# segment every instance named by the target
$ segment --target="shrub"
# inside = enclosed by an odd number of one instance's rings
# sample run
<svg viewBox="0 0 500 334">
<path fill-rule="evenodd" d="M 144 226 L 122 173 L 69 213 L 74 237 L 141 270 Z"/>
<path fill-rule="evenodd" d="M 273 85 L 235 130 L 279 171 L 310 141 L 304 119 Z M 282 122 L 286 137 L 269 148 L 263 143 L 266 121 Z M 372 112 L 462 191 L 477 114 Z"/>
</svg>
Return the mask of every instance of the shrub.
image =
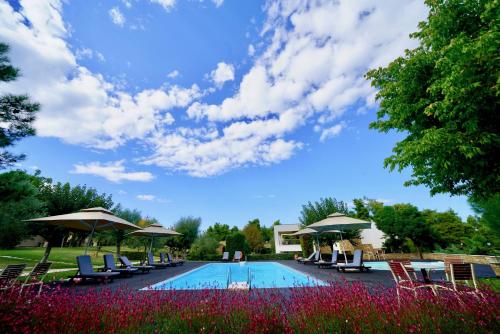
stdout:
<svg viewBox="0 0 500 334">
<path fill-rule="evenodd" d="M 188 258 L 191 260 L 208 260 L 216 258 L 214 257 L 220 258 L 217 253 L 217 248 L 219 245 L 218 241 L 209 235 L 205 233 L 197 238 L 192 245 L 189 252 Z"/>
<path fill-rule="evenodd" d="M 294 258 L 295 253 L 282 253 L 278 254 L 251 254 L 247 255 L 247 260 L 251 261 L 255 261 L 276 260 L 293 260 Z"/>
<path fill-rule="evenodd" d="M 239 232 L 234 232 L 227 238 L 226 243 L 226 247 L 225 251 L 229 252 L 231 256 L 233 255 L 235 251 L 243 251 L 244 254 L 247 254 L 249 251 L 249 247 L 246 241 L 245 237 L 242 233 L 238 231 Z"/>
</svg>

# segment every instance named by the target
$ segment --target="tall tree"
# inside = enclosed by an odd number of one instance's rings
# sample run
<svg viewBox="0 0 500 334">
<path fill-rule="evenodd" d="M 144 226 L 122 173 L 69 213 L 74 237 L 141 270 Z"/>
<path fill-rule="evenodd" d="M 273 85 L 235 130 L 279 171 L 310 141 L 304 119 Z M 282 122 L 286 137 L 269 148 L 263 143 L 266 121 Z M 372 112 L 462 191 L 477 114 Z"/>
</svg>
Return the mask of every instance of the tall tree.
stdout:
<svg viewBox="0 0 500 334">
<path fill-rule="evenodd" d="M 190 216 L 186 217 L 183 217 L 178 220 L 174 226 L 175 231 L 182 233 L 182 235 L 171 238 L 170 237 L 166 244 L 183 250 L 188 250 L 191 246 L 198 236 L 201 223 L 201 218 L 197 218 Z"/>
<path fill-rule="evenodd" d="M 224 224 L 216 223 L 212 226 L 208 227 L 206 234 L 219 242 L 221 241 L 225 241 L 230 234 L 231 232 L 229 226 L 230 225 Z"/>
<path fill-rule="evenodd" d="M 412 177 L 405 185 L 424 185 L 430 188 L 431 194 L 448 192 L 454 195 L 466 195 L 481 199 L 490 197 L 500 192 L 500 116 L 498 104 L 500 73 L 498 37 L 499 33 L 499 0 L 425 0 L 430 9 L 427 21 L 421 22 L 418 31 L 410 36 L 419 41 L 419 46 L 393 61 L 387 67 L 370 70 L 366 76 L 379 91 L 376 98 L 381 102 L 376 120 L 369 126 L 382 132 L 395 130 L 406 134 L 405 138 L 396 144 L 393 150 L 394 154 L 384 160 L 385 167 L 401 170 L 412 166 Z"/>
<path fill-rule="evenodd" d="M 425 222 L 417 207 L 410 204 L 396 204 L 392 206 L 378 206 L 374 214 L 373 218 L 376 223 L 378 228 L 388 236 L 388 241 L 395 243 L 409 241 L 414 245 L 420 257 L 423 258 L 423 250 L 428 250 L 432 249 L 435 239 L 430 225 Z"/>
<path fill-rule="evenodd" d="M 32 183 L 33 176 L 26 173 L 23 171 L 18 170 L 0 174 L 0 247 L 5 248 L 12 248 L 19 244 L 24 238 L 30 235 L 26 223 L 21 220 L 29 219 L 43 215 L 44 211 L 44 204 L 38 197 L 38 190 Z"/>
<path fill-rule="evenodd" d="M 243 234 L 251 251 L 255 253 L 260 253 L 264 246 L 264 242 L 263 237 L 260 226 L 260 221 L 257 219 L 249 222 L 243 229 Z"/>
<path fill-rule="evenodd" d="M 132 209 L 121 208 L 123 207 L 119 204 L 113 209 L 113 213 L 117 216 L 127 221 L 136 225 L 140 222 L 142 218 L 141 216 L 141 212 L 135 209 L 131 210 Z M 125 240 L 127 231 L 122 230 L 114 230 L 110 231 L 112 238 L 116 245 L 116 251 L 118 257 L 121 251 L 121 243 Z"/>
<path fill-rule="evenodd" d="M 24 137 L 35 135 L 35 130 L 32 125 L 35 118 L 35 114 L 40 108 L 39 104 L 30 102 L 28 95 L 16 95 L 8 94 L 0 97 L 0 169 L 7 167 L 20 160 L 24 159 L 24 155 L 16 155 L 5 150 L 5 148 L 11 146 L 17 141 Z M 15 80 L 19 75 L 19 70 L 12 66 L 7 55 L 9 48 L 6 44 L 0 42 L 0 82 L 6 82 Z"/>
</svg>

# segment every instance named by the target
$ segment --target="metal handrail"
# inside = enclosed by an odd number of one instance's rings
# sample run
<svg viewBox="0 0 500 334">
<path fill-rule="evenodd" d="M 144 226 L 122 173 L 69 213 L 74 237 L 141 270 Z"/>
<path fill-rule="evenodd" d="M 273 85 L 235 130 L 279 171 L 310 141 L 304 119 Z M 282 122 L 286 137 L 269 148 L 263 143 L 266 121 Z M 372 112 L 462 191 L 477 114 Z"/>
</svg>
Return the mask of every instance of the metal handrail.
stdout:
<svg viewBox="0 0 500 334">
<path fill-rule="evenodd" d="M 251 289 L 251 280 L 252 282 L 251 272 L 250 268 L 248 268 L 248 272 L 247 283 L 249 289 Z"/>
<path fill-rule="evenodd" d="M 229 266 L 227 276 L 227 288 L 229 288 L 231 281 L 231 269 Z"/>
</svg>

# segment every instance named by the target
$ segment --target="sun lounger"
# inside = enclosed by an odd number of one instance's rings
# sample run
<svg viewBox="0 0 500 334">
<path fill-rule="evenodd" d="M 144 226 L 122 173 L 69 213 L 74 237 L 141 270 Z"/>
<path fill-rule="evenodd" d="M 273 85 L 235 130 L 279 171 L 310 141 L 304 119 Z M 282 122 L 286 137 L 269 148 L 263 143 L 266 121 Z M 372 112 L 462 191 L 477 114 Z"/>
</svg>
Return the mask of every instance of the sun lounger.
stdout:
<svg viewBox="0 0 500 334">
<path fill-rule="evenodd" d="M 240 251 L 235 251 L 233 259 L 233 261 L 241 261 L 242 259 L 242 252 Z"/>
<path fill-rule="evenodd" d="M 21 275 L 26 266 L 26 264 L 20 264 L 16 265 L 9 265 L 1 272 L 0 277 L 0 290 L 4 290 L 12 288 L 16 282 L 17 278 Z"/>
<path fill-rule="evenodd" d="M 221 261 L 229 261 L 229 252 L 224 252 L 222 257 Z"/>
<path fill-rule="evenodd" d="M 123 276 L 132 276 L 133 274 L 138 272 L 138 270 L 139 269 L 126 267 L 127 268 L 117 268 L 115 262 L 114 256 L 111 254 L 106 254 L 102 257 L 104 257 L 104 269 L 107 271 L 116 272 L 122 275 Z"/>
<path fill-rule="evenodd" d="M 120 256 L 119 259 L 123 267 L 136 269 L 142 273 L 146 273 L 150 271 L 152 269 L 154 269 L 154 266 L 146 265 L 141 265 L 137 266 L 132 264 L 129 259 L 125 256 Z"/>
<path fill-rule="evenodd" d="M 167 258 L 169 262 L 170 263 L 174 263 L 178 265 L 183 265 L 185 261 L 181 259 L 173 259 L 172 255 L 171 253 L 167 253 Z"/>
<path fill-rule="evenodd" d="M 171 267 L 171 265 L 167 263 L 159 263 L 154 261 L 154 257 L 152 253 L 153 252 L 148 252 L 147 257 L 147 263 L 149 266 L 153 266 L 154 268 L 159 269 L 164 268 Z"/>
<path fill-rule="evenodd" d="M 30 273 L 27 276 L 25 280 L 21 286 L 20 293 L 21 293 L 24 288 L 30 286 L 39 285 L 39 287 L 37 295 L 39 295 L 41 292 L 43 285 L 43 280 L 47 274 L 52 264 L 52 262 L 39 262 L 41 263 L 37 263 Z"/>
<path fill-rule="evenodd" d="M 298 260 L 299 263 L 305 264 L 318 262 L 320 259 L 320 251 L 317 251 L 313 253 L 307 258 L 305 259 Z"/>
<path fill-rule="evenodd" d="M 400 262 L 394 261 L 390 261 L 389 264 L 390 270 L 393 276 L 396 286 L 396 291 L 398 299 L 398 303 L 400 303 L 401 290 L 405 290 L 412 291 L 417 298 L 418 293 L 421 289 L 433 291 L 432 293 L 436 294 L 435 285 L 422 282 L 412 279 L 405 266 Z"/>
<path fill-rule="evenodd" d="M 335 267 L 337 264 L 338 256 L 339 252 L 340 251 L 336 250 L 332 253 L 332 257 L 331 261 L 318 261 L 314 263 L 319 267 L 317 268 L 335 268 Z"/>
<path fill-rule="evenodd" d="M 91 259 L 89 255 L 76 256 L 78 267 L 78 273 L 69 280 L 74 281 L 75 278 L 79 278 L 84 281 L 87 279 L 92 279 L 105 282 L 110 281 L 120 273 L 114 272 L 95 272 L 92 265 Z"/>
<path fill-rule="evenodd" d="M 358 270 L 362 272 L 365 271 L 369 271 L 370 267 L 364 266 L 363 261 L 363 251 L 358 249 L 354 251 L 354 254 L 353 261 L 349 263 L 339 263 L 335 266 L 339 272 L 341 269 L 344 273 L 347 269 L 353 269 Z"/>
<path fill-rule="evenodd" d="M 168 256 L 167 257 L 165 253 L 160 253 L 160 263 L 162 264 L 166 264 L 173 267 L 177 266 L 177 263 L 173 263 L 169 261 Z"/>
</svg>

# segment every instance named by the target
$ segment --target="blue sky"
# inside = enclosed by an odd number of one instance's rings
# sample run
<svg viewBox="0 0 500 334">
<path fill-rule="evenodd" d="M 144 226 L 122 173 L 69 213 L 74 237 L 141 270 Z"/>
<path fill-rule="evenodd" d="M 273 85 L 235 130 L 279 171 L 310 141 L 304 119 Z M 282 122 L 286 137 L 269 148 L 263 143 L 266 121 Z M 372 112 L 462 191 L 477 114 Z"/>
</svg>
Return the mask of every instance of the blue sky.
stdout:
<svg viewBox="0 0 500 334">
<path fill-rule="evenodd" d="M 419 1 L 344 1 L 334 2 L 197 0 L 52 1 L 0 2 L 0 39 L 11 45 L 11 60 L 24 74 L 19 81 L 0 85 L 0 92 L 27 93 L 42 105 L 36 124 L 38 136 L 23 140 L 14 149 L 28 155 L 21 168 L 36 169 L 58 181 L 89 185 L 112 195 L 115 201 L 157 218 L 167 227 L 183 215 L 202 216 L 204 229 L 216 221 L 242 227 L 249 219 L 258 218 L 267 225 L 278 219 L 285 223 L 296 223 L 302 204 L 328 196 L 347 201 L 364 196 L 389 203 L 410 202 L 422 208 L 444 210 L 451 208 L 464 217 L 471 213 L 465 197 L 431 196 L 425 187 L 403 187 L 411 171 L 389 173 L 383 166 L 383 161 L 402 134 L 382 134 L 368 129 L 377 109 L 373 88 L 362 78 L 367 69 L 384 65 L 416 44 L 407 36 L 427 14 L 427 8 Z"/>
</svg>

